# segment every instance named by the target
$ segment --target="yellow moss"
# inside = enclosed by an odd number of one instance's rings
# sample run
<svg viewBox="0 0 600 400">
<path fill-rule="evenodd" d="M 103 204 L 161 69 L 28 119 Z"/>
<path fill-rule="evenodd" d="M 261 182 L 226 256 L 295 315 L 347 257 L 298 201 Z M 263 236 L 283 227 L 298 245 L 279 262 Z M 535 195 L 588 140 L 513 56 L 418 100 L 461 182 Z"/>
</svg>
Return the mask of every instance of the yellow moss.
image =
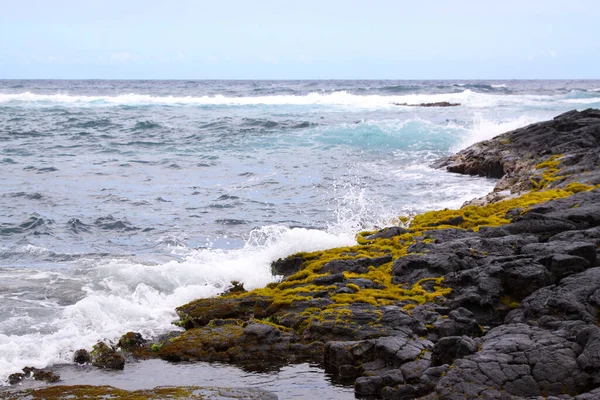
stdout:
<svg viewBox="0 0 600 400">
<path fill-rule="evenodd" d="M 344 279 L 362 278 L 371 280 L 381 288 L 360 288 L 355 284 L 346 284 L 356 293 L 348 294 L 336 293 L 339 287 L 335 285 L 326 286 L 314 285 L 314 279 L 329 275 L 322 270 L 326 264 L 334 260 L 349 260 L 365 258 L 373 258 L 389 255 L 393 261 L 408 254 L 408 248 L 417 242 L 430 243 L 431 239 L 427 237 L 427 231 L 449 228 L 471 229 L 476 231 L 485 226 L 497 226 L 511 222 L 507 217 L 508 210 L 520 209 L 525 211 L 537 204 L 550 200 L 567 197 L 575 193 L 593 189 L 590 185 L 573 183 L 562 189 L 550 189 L 533 191 L 519 197 L 482 206 L 467 206 L 457 210 L 448 209 L 428 212 L 416 216 L 410 221 L 409 232 L 388 239 L 365 239 L 373 232 L 362 232 L 357 235 L 357 245 L 306 253 L 298 253 L 293 256 L 303 258 L 303 269 L 279 283 L 245 293 L 233 295 L 230 297 L 264 296 L 272 299 L 273 304 L 283 306 L 291 305 L 295 302 L 311 300 L 318 293 L 320 297 L 325 291 L 334 304 L 321 308 L 311 308 L 300 314 L 305 321 L 293 322 L 305 329 L 313 318 L 333 318 L 343 312 L 347 312 L 347 305 L 353 303 L 364 303 L 376 306 L 387 305 L 398 305 L 409 311 L 416 306 L 429 302 L 441 302 L 452 290 L 443 286 L 443 277 L 423 279 L 411 286 L 392 283 L 392 261 L 379 266 L 371 266 L 363 273 L 344 272 Z M 540 164 L 539 169 L 551 170 L 560 163 L 559 156 Z M 450 226 L 443 223 L 455 217 L 462 217 L 462 222 L 456 226 Z M 334 311 L 339 314 L 327 314 Z"/>
<path fill-rule="evenodd" d="M 519 208 L 526 210 L 539 203 L 555 199 L 564 198 L 576 193 L 583 191 L 592 190 L 594 186 L 577 183 L 568 184 L 564 189 L 552 189 L 540 191 L 535 191 L 527 193 L 518 198 L 506 200 L 484 206 L 467 206 L 457 210 L 451 210 L 447 209 L 439 211 L 432 211 L 421 214 L 414 217 L 411 223 L 410 228 L 416 231 L 421 231 L 425 229 L 461 228 L 477 230 L 483 226 L 498 226 L 511 222 L 506 218 L 506 214 L 509 210 Z M 437 225 L 440 223 L 456 217 L 462 217 L 465 221 L 457 226 Z"/>
<path fill-rule="evenodd" d="M 501 304 L 505 305 L 507 308 L 512 309 L 518 308 L 520 305 L 520 303 L 514 300 L 508 296 L 502 296 L 500 299 Z"/>
<path fill-rule="evenodd" d="M 355 284 L 350 283 L 346 285 L 346 287 L 354 291 L 355 292 L 356 292 L 360 291 L 360 287 L 359 286 Z"/>
</svg>

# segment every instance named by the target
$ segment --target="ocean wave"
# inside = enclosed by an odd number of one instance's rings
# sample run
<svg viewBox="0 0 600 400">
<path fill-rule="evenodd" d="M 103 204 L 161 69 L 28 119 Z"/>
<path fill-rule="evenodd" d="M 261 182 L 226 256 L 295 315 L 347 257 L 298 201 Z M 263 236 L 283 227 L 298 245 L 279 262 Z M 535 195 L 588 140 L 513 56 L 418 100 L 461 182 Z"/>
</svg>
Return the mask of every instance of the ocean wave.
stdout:
<svg viewBox="0 0 600 400">
<path fill-rule="evenodd" d="M 83 288 L 85 297 L 68 306 L 53 308 L 56 316 L 45 324 L 44 330 L 48 333 L 0 334 L 0 351 L 4 355 L 0 360 L 0 382 L 10 374 L 28 366 L 42 368 L 52 364 L 71 363 L 73 351 L 81 348 L 89 348 L 100 339 L 115 341 L 126 331 L 136 331 L 149 338 L 176 329 L 170 322 L 177 318 L 175 308 L 196 298 L 214 296 L 228 288 L 231 281 L 240 281 L 249 290 L 263 286 L 277 278 L 271 275 L 270 264 L 279 258 L 301 251 L 311 251 L 355 244 L 353 235 L 332 233 L 301 228 L 289 228 L 278 225 L 270 225 L 252 231 L 242 248 L 230 250 L 207 248 L 188 251 L 183 260 L 164 263 L 144 263 L 130 259 L 110 259 L 104 258 L 80 260 L 88 282 Z M 27 314 L 13 316 L 26 320 Z"/>
<path fill-rule="evenodd" d="M 503 133 L 517 129 L 546 119 L 544 116 L 537 117 L 533 116 L 521 116 L 508 120 L 502 121 L 498 121 L 487 119 L 477 114 L 473 119 L 471 123 L 466 126 L 456 126 L 457 130 L 462 130 L 464 133 L 460 135 L 460 140 L 449 148 L 451 152 L 457 152 L 475 143 L 490 139 Z"/>
<path fill-rule="evenodd" d="M 131 93 L 114 96 L 86 96 L 62 94 L 44 95 L 28 92 L 16 94 L 0 94 L 0 104 L 12 104 L 22 106 L 51 106 L 60 105 L 64 107 L 149 106 L 155 105 L 172 106 L 240 106 L 263 105 L 271 106 L 286 105 L 311 106 L 334 106 L 372 108 L 388 108 L 397 107 L 393 103 L 406 103 L 410 105 L 417 105 L 423 103 L 449 102 L 462 104 L 473 107 L 488 107 L 500 104 L 515 104 L 531 102 L 555 101 L 558 97 L 545 95 L 500 95 L 492 93 L 480 93 L 470 89 L 493 88 L 488 85 L 471 85 L 458 92 L 431 94 L 379 95 L 358 95 L 343 91 L 324 93 L 315 92 L 304 95 L 280 95 L 237 97 L 228 97 L 221 95 L 195 97 L 191 96 L 180 97 L 172 96 L 156 96 Z M 91 124 L 107 123 L 107 121 L 92 121 Z"/>
</svg>

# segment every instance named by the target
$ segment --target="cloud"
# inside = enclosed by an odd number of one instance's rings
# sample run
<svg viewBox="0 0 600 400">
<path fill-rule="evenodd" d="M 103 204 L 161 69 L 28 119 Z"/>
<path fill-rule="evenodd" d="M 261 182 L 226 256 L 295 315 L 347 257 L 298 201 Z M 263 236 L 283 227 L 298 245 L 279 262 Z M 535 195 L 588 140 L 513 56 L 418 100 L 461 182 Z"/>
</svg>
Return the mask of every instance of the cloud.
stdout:
<svg viewBox="0 0 600 400">
<path fill-rule="evenodd" d="M 556 51 L 552 49 L 552 50 L 549 51 L 549 54 L 551 58 L 556 58 L 557 56 L 557 55 Z"/>
</svg>

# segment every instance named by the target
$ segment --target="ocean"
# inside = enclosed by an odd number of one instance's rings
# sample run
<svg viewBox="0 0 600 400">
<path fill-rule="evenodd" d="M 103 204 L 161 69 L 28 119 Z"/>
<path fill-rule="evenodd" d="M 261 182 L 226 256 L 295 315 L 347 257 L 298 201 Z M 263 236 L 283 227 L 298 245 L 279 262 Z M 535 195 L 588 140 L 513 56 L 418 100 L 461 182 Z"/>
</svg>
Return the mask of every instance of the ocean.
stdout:
<svg viewBox="0 0 600 400">
<path fill-rule="evenodd" d="M 434 209 L 460 207 L 464 201 L 487 194 L 495 184 L 494 180 L 450 174 L 427 167 L 435 160 L 483 139 L 573 110 L 600 106 L 600 81 L 108 81 L 0 80 L 0 382 L 26 366 L 43 367 L 70 364 L 74 350 L 90 347 L 99 340 L 114 340 L 127 331 L 137 331 L 149 338 L 173 330 L 174 308 L 196 298 L 218 295 L 235 279 L 250 290 L 271 283 L 270 262 L 290 254 L 353 244 L 357 231 L 392 225 L 396 218 Z M 293 397 L 317 389 L 323 399 L 353 392 L 322 381 L 318 366 L 301 366 L 306 376 L 319 376 L 319 382 L 302 381 L 300 392 L 284 392 Z M 251 384 L 292 372 L 286 370 L 237 380 Z M 417 107 L 397 105 L 442 102 L 461 103 L 455 107 Z"/>
</svg>

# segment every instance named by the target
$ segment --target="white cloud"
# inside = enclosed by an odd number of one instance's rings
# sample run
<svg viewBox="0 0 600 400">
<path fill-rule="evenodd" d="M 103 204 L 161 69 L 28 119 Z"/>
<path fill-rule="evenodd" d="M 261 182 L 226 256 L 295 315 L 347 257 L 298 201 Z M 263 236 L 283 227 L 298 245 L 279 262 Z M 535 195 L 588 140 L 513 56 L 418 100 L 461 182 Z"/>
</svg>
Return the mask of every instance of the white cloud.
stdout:
<svg viewBox="0 0 600 400">
<path fill-rule="evenodd" d="M 536 56 L 534 55 L 530 55 L 527 57 L 528 61 L 534 61 L 536 58 Z"/>
<path fill-rule="evenodd" d="M 556 51 L 552 49 L 552 50 L 549 51 L 549 54 L 551 58 L 556 58 L 557 56 L 557 55 Z"/>
</svg>

